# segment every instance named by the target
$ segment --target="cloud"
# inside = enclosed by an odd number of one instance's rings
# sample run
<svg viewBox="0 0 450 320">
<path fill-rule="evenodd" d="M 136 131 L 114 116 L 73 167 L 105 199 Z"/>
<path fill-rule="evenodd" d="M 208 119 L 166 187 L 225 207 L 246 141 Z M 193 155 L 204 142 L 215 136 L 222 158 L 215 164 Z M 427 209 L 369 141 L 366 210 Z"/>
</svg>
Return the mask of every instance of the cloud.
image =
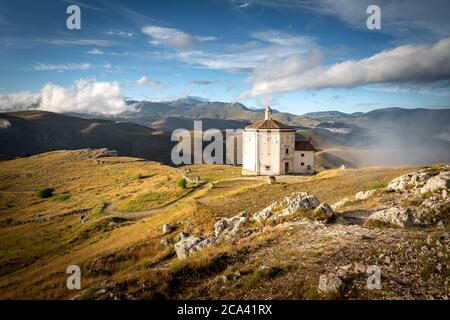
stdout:
<svg viewBox="0 0 450 320">
<path fill-rule="evenodd" d="M 137 84 L 140 86 L 148 85 L 152 86 L 163 87 L 167 86 L 167 84 L 162 82 L 158 80 L 156 80 L 146 76 L 143 76 L 137 80 L 136 83 Z"/>
<path fill-rule="evenodd" d="M 196 80 L 188 82 L 195 85 L 206 86 L 212 85 L 224 82 L 220 80 Z"/>
<path fill-rule="evenodd" d="M 16 110 L 35 109 L 62 113 L 71 112 L 97 114 L 114 115 L 127 111 L 134 111 L 134 106 L 127 104 L 124 99 L 121 87 L 117 82 L 98 82 L 94 80 L 86 80 L 82 79 L 77 81 L 69 88 L 64 87 L 52 84 L 45 85 L 39 93 L 31 93 L 25 92 L 14 94 L 0 94 L 0 110 Z"/>
<path fill-rule="evenodd" d="M 124 38 L 130 38 L 134 37 L 134 33 L 133 32 L 129 32 L 117 30 L 111 30 L 105 33 L 112 36 L 118 36 Z"/>
<path fill-rule="evenodd" d="M 55 112 L 72 112 L 100 114 L 115 115 L 125 111 L 130 111 L 135 110 L 133 106 L 127 104 L 124 99 L 121 87 L 117 82 L 97 82 L 94 80 L 82 80 L 75 81 L 73 88 L 66 88 L 48 83 L 41 91 L 41 101 L 39 107 L 40 110 L 45 110 Z"/>
<path fill-rule="evenodd" d="M 308 56 L 298 55 L 293 55 L 284 59 L 269 59 L 263 64 L 255 69 L 251 78 L 252 88 L 241 95 L 243 97 L 297 90 L 310 90 L 334 87 L 341 88 L 348 88 L 371 84 L 390 83 L 416 83 L 432 83 L 450 79 L 450 37 L 431 45 L 410 45 L 400 46 L 391 50 L 383 51 L 368 58 L 359 60 L 349 60 L 332 65 L 326 66 L 320 64 L 320 52 L 314 51 Z"/>
<path fill-rule="evenodd" d="M 103 55 L 104 53 L 105 52 L 96 48 L 93 49 L 89 50 L 87 53 L 95 55 Z"/>
<path fill-rule="evenodd" d="M 318 47 L 314 38 L 310 37 L 300 36 L 295 34 L 273 30 L 264 30 L 250 33 L 252 40 L 244 43 L 226 44 L 218 44 L 212 48 L 193 50 L 188 50 L 173 52 L 165 52 L 153 53 L 164 59 L 177 60 L 200 68 L 222 70 L 230 72 L 251 73 L 255 67 L 263 63 L 271 57 L 287 57 L 296 53 L 305 53 L 314 48 Z"/>
<path fill-rule="evenodd" d="M 430 0 L 428 1 L 418 0 L 319 0 L 315 1 L 307 0 L 248 0 L 249 5 L 262 7 L 277 8 L 290 11 L 294 10 L 305 11 L 305 10 L 322 15 L 333 16 L 347 23 L 353 27 L 367 30 L 365 22 L 368 16 L 366 12 L 367 7 L 372 4 L 376 4 L 381 8 L 382 18 L 382 27 L 381 32 L 384 32 L 399 36 L 409 34 L 417 37 L 417 31 L 422 31 L 427 32 L 439 37 L 446 37 L 450 36 L 450 19 L 448 19 L 448 13 L 450 9 L 450 2 L 446 0 Z M 237 0 L 230 0 L 234 6 Z"/>
<path fill-rule="evenodd" d="M 21 110 L 28 109 L 33 106 L 37 106 L 40 101 L 40 94 L 36 93 L 24 92 L 20 92 L 22 93 L 0 94 L 0 111 Z"/>
<path fill-rule="evenodd" d="M 92 68 L 92 65 L 89 63 L 75 63 L 59 64 L 55 64 L 39 63 L 35 65 L 34 65 L 33 69 L 36 71 L 59 71 L 80 70 L 88 70 Z"/>
<path fill-rule="evenodd" d="M 39 41 L 53 45 L 66 46 L 90 46 L 109 47 L 117 45 L 117 42 L 109 40 L 99 39 L 76 39 L 72 40 L 66 39 L 45 39 Z"/>
<path fill-rule="evenodd" d="M 197 45 L 202 42 L 213 41 L 218 38 L 210 36 L 208 37 L 199 37 L 191 35 L 179 29 L 156 26 L 152 25 L 149 25 L 142 28 L 142 32 L 147 35 L 151 37 L 150 43 L 153 45 L 162 46 L 166 46 L 178 49 L 186 49 Z"/>
</svg>

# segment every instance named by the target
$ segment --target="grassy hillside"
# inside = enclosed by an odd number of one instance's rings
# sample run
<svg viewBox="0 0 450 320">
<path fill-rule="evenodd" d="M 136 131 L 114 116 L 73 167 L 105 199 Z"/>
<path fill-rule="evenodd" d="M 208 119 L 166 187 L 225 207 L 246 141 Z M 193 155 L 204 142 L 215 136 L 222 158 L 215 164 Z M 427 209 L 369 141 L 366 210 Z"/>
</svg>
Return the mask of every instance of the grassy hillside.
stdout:
<svg viewBox="0 0 450 320">
<path fill-rule="evenodd" d="M 17 111 L 19 112 L 0 113 L 0 119 L 7 120 L 11 125 L 7 128 L 0 129 L 0 154 L 20 156 L 32 155 L 53 150 L 91 148 L 106 148 L 117 150 L 120 155 L 138 157 L 167 163 L 170 159 L 171 143 L 170 136 L 156 132 L 151 129 L 133 123 L 121 122 L 99 119 L 89 119 L 42 111 Z"/>
<path fill-rule="evenodd" d="M 92 298 L 106 281 L 113 281 L 121 293 L 127 292 L 139 298 L 190 298 L 195 293 L 196 298 L 245 297 L 265 298 L 254 291 L 260 284 L 258 276 L 251 273 L 255 265 L 263 264 L 262 257 L 274 259 L 282 264 L 282 256 L 269 254 L 267 250 L 273 250 L 277 239 L 282 240 L 286 232 L 276 228 L 260 234 L 257 238 L 209 249 L 186 261 L 178 262 L 171 247 L 159 245 L 162 239 L 169 239 L 179 232 L 188 231 L 194 234 L 211 234 L 217 218 L 233 216 L 245 209 L 253 213 L 295 191 L 313 192 L 322 201 L 332 203 L 378 184 L 383 184 L 412 168 L 371 168 L 351 170 L 327 170 L 314 177 L 280 177 L 280 183 L 270 186 L 263 177 L 240 177 L 240 167 L 196 165 L 176 169 L 153 162 L 126 157 L 89 159 L 81 151 L 57 151 L 1 163 L 0 172 L 0 298 Z M 227 291 L 227 295 L 220 295 L 220 276 L 237 268 L 246 274 L 239 288 Z M 78 264 L 82 270 L 82 292 L 73 292 L 66 289 L 66 267 L 72 264 Z M 183 189 L 177 185 L 183 175 L 198 177 L 207 183 Z M 163 224 L 173 224 L 177 228 L 170 234 L 162 234 Z M 54 189 L 52 196 L 45 198 L 39 197 L 39 191 L 46 188 Z M 294 275 L 296 271 L 288 265 L 278 265 L 283 270 L 281 274 Z M 290 288 L 281 293 L 286 297 Z M 279 248 L 279 254 L 289 254 Z M 303 293 L 298 293 L 297 298 L 304 298 Z"/>
</svg>

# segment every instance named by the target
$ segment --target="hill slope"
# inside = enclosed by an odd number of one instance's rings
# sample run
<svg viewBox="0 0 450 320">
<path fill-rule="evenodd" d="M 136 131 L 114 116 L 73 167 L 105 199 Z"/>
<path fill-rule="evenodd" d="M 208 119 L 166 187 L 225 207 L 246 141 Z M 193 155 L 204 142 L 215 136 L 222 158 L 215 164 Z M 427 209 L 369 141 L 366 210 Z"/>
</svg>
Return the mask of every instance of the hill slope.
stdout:
<svg viewBox="0 0 450 320">
<path fill-rule="evenodd" d="M 106 148 L 117 150 L 120 155 L 139 157 L 151 160 L 166 162 L 170 160 L 171 143 L 170 136 L 164 135 L 146 127 L 131 123 L 100 119 L 86 119 L 78 117 L 42 111 L 21 111 L 17 112 L 0 113 L 0 118 L 9 123 L 8 127 L 0 129 L 0 154 L 19 156 L 31 155 L 54 150 L 60 150 L 88 148 Z"/>
</svg>

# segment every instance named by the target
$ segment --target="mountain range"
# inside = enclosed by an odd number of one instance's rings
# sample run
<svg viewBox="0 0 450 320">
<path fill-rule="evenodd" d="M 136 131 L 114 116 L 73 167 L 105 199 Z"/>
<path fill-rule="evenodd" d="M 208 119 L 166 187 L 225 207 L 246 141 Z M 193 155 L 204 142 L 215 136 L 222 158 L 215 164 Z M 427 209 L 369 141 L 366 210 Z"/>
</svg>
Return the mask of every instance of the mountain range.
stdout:
<svg viewBox="0 0 450 320">
<path fill-rule="evenodd" d="M 20 157 L 60 149 L 98 148 L 103 147 L 117 150 L 121 155 L 144 158 L 170 164 L 170 153 L 174 143 L 170 138 L 171 131 L 180 128 L 193 130 L 194 120 L 202 120 L 203 131 L 214 127 L 220 130 L 242 128 L 263 117 L 263 110 L 248 108 L 240 103 L 211 102 L 201 98 L 190 97 L 168 102 L 127 101 L 136 110 L 122 113 L 113 117 L 104 115 L 80 114 L 60 114 L 43 111 L 30 110 L 0 113 L 0 154 L 5 158 L 16 156 Z M 450 161 L 450 109 L 411 109 L 390 108 L 361 113 L 346 114 L 338 111 L 315 112 L 299 115 L 274 110 L 274 118 L 295 128 L 299 139 L 310 139 L 318 151 L 318 161 L 325 167 L 333 167 L 341 165 L 357 166 L 390 162 L 405 164 L 414 164 Z"/>
</svg>

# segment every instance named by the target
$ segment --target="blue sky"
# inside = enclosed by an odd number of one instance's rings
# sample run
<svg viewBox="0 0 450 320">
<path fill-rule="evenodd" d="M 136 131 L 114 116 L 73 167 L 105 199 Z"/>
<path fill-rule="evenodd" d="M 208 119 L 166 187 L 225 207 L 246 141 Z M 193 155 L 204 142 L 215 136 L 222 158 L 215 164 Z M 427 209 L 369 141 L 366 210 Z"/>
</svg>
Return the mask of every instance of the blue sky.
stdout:
<svg viewBox="0 0 450 320">
<path fill-rule="evenodd" d="M 446 15 L 450 8 L 448 1 L 385 1 L 343 0 L 293 1 L 285 0 L 261 1 L 215 0 L 181 1 L 119 1 L 115 0 L 79 1 L 48 0 L 38 1 L 7 0 L 0 2 L 0 109 L 20 108 L 31 102 L 53 111 L 86 110 L 96 103 L 98 112 L 113 113 L 124 108 L 123 99 L 152 100 L 171 100 L 186 96 L 198 96 L 217 101 L 239 101 L 252 108 L 270 104 L 280 110 L 300 114 L 313 111 L 336 110 L 347 112 L 365 111 L 386 107 L 450 107 L 449 81 L 450 77 L 450 24 Z M 66 26 L 66 7 L 76 3 L 81 9 L 81 30 L 68 30 Z M 378 4 L 381 10 L 381 30 L 369 30 L 366 26 L 368 4 Z"/>
</svg>

